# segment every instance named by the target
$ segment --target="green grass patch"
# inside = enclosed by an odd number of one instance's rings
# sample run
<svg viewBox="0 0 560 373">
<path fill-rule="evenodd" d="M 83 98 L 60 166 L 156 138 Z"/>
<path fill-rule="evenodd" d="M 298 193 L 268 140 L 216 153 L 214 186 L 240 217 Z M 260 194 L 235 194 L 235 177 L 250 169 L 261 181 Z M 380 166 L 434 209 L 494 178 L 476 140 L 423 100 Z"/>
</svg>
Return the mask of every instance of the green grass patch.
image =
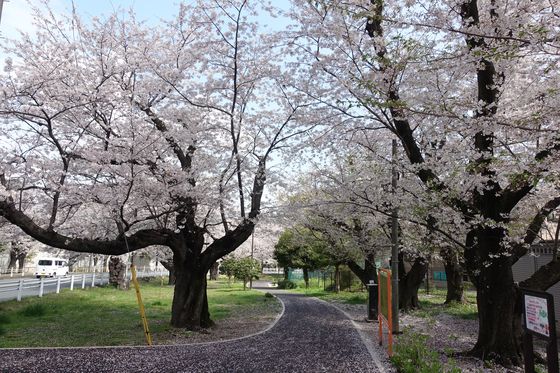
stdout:
<svg viewBox="0 0 560 373">
<path fill-rule="evenodd" d="M 390 358 L 399 373 L 461 373 L 460 369 L 456 367 L 454 361 L 450 359 L 445 363 L 438 353 L 430 348 L 427 344 L 428 336 L 418 333 L 414 333 L 407 329 L 399 336 L 395 348 L 395 354 Z"/>
<path fill-rule="evenodd" d="M 41 317 L 45 315 L 47 311 L 45 306 L 42 304 L 37 303 L 35 304 L 31 304 L 27 306 L 20 310 L 21 315 L 25 316 L 26 317 Z"/>
<path fill-rule="evenodd" d="M 478 315 L 476 301 L 476 292 L 471 290 L 465 291 L 464 294 L 466 299 L 466 303 L 458 303 L 454 302 L 450 304 L 444 304 L 446 297 L 446 289 L 434 289 L 427 295 L 424 290 L 420 290 L 419 295 L 419 301 L 421 308 L 412 312 L 418 316 L 427 317 L 432 317 L 444 313 L 460 318 L 472 320 L 477 319 Z"/>
<path fill-rule="evenodd" d="M 0 313 L 0 325 L 5 324 L 6 324 L 10 323 L 10 319 L 8 315 L 3 313 Z"/>
<path fill-rule="evenodd" d="M 299 283 L 298 288 L 289 290 L 290 292 L 302 294 L 309 296 L 316 297 L 324 300 L 337 302 L 351 304 L 366 304 L 367 300 L 367 292 L 355 291 L 343 291 L 337 292 L 339 293 L 324 290 L 323 287 L 315 287 L 311 286 L 307 289 Z"/>
<path fill-rule="evenodd" d="M 0 340 L 0 348 L 20 347 L 65 346 L 98 346 L 141 345 L 145 344 L 144 334 L 134 289 L 126 291 L 118 290 L 111 287 L 97 287 L 92 289 L 70 291 L 66 289 L 59 294 L 50 294 L 40 298 L 27 298 L 20 302 L 13 301 L 2 303 L 0 326 L 4 334 Z M 229 288 L 227 281 L 209 282 L 208 296 L 210 313 L 213 320 L 218 321 L 235 314 L 243 314 L 249 308 L 273 303 L 280 309 L 278 301 L 265 298 L 264 293 L 257 291 L 242 291 L 242 284 L 234 284 Z M 173 290 L 172 286 L 162 285 L 160 280 L 141 284 L 141 290 L 151 333 L 156 343 L 161 340 L 166 340 L 172 329 L 169 324 Z"/>
<path fill-rule="evenodd" d="M 419 297 L 420 309 L 412 311 L 415 315 L 422 317 L 433 317 L 445 313 L 459 318 L 472 320 L 478 317 L 476 301 L 476 292 L 471 290 L 465 291 L 466 303 L 458 303 L 444 304 L 446 297 L 446 289 L 432 289 L 429 294 L 426 294 L 424 289 L 419 289 Z M 368 295 L 366 291 L 341 291 L 338 293 L 324 290 L 323 287 L 311 286 L 306 289 L 303 284 L 298 282 L 298 288 L 289 290 L 291 292 L 319 298 L 324 300 L 350 304 L 367 304 Z"/>
</svg>

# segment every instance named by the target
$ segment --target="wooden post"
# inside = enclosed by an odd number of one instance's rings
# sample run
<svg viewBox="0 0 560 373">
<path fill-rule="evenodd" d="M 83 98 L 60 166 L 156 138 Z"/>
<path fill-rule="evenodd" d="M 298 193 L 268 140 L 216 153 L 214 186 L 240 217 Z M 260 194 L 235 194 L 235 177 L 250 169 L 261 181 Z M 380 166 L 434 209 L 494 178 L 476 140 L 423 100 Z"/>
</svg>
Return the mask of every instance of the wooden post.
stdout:
<svg viewBox="0 0 560 373">
<path fill-rule="evenodd" d="M 149 328 L 141 295 L 140 288 L 137 278 L 136 273 L 136 269 L 134 265 L 131 265 L 131 270 L 132 280 L 135 287 L 137 299 L 139 307 L 140 314 L 142 321 L 147 342 L 150 347 L 152 344 L 152 337 Z"/>
</svg>

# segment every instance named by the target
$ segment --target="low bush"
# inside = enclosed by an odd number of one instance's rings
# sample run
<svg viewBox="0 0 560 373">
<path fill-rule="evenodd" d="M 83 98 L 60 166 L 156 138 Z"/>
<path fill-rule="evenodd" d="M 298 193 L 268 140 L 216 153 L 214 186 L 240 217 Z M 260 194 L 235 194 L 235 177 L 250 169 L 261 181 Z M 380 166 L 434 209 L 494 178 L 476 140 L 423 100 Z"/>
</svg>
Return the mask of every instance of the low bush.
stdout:
<svg viewBox="0 0 560 373">
<path fill-rule="evenodd" d="M 40 317 L 45 315 L 46 313 L 46 307 L 42 304 L 31 304 L 22 309 L 20 312 L 23 316 L 30 317 Z"/>
<path fill-rule="evenodd" d="M 272 293 L 267 292 L 264 294 L 265 298 L 272 298 L 275 296 L 271 294 Z"/>
<path fill-rule="evenodd" d="M 278 281 L 278 288 L 281 289 L 293 289 L 297 288 L 297 284 L 289 280 L 282 280 Z"/>
<path fill-rule="evenodd" d="M 428 336 L 417 333 L 410 332 L 405 330 L 403 334 L 399 336 L 394 355 L 391 357 L 391 361 L 397 369 L 399 373 L 461 373 L 460 369 L 456 367 L 452 361 L 448 362 L 449 368 L 442 362 L 438 353 L 430 349 L 426 343 Z"/>
</svg>

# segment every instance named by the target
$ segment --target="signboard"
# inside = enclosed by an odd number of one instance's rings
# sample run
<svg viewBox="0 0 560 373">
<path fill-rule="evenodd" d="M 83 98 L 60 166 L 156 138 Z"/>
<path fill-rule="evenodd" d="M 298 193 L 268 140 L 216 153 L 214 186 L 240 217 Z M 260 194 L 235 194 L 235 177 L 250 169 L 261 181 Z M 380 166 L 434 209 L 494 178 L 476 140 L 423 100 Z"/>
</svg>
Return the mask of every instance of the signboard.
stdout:
<svg viewBox="0 0 560 373">
<path fill-rule="evenodd" d="M 383 339 L 383 323 L 386 323 L 388 331 L 388 352 L 389 356 L 392 356 L 392 343 L 393 345 L 392 336 L 393 332 L 392 309 L 391 275 L 391 270 L 381 269 L 378 272 L 378 311 L 379 333 L 379 344 L 382 345 Z"/>
<path fill-rule="evenodd" d="M 389 320 L 389 311 L 391 308 L 389 302 L 389 294 L 390 272 L 386 271 L 380 271 L 379 278 L 379 312 L 384 316 L 385 320 Z"/>
<path fill-rule="evenodd" d="M 520 289 L 522 293 L 523 309 L 523 327 L 524 331 L 523 340 L 523 344 L 525 367 L 525 373 L 535 373 L 535 362 L 533 344 L 533 336 L 547 340 L 547 368 L 549 373 L 559 373 L 558 351 L 556 329 L 556 323 L 554 309 L 554 300 L 552 294 L 528 289 Z"/>
<path fill-rule="evenodd" d="M 548 302 L 546 298 L 539 297 L 532 295 L 524 294 L 524 303 L 525 325 L 527 329 L 543 336 L 550 337 L 550 321 L 548 315 Z"/>
</svg>

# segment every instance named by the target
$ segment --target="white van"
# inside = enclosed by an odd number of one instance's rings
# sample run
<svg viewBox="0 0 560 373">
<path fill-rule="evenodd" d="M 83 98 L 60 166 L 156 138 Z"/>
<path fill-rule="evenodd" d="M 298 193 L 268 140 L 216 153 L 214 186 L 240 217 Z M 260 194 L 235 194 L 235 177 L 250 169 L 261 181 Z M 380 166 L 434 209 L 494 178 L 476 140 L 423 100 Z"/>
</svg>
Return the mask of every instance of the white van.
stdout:
<svg viewBox="0 0 560 373">
<path fill-rule="evenodd" d="M 37 278 L 47 276 L 51 277 L 58 276 L 65 276 L 69 273 L 68 261 L 64 259 L 56 258 L 42 258 L 38 260 L 35 274 Z"/>
</svg>

